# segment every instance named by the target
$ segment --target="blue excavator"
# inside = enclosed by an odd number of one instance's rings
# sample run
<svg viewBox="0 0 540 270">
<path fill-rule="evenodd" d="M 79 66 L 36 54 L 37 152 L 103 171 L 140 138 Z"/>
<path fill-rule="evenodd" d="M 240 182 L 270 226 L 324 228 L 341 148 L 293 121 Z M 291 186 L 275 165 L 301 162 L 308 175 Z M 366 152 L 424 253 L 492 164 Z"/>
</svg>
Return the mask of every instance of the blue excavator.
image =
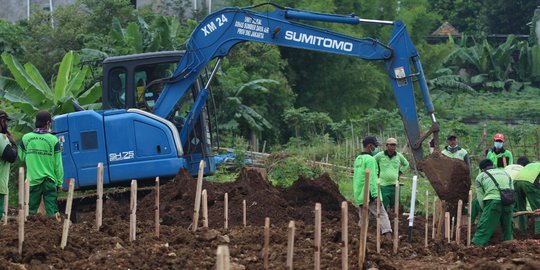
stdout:
<svg viewBox="0 0 540 270">
<path fill-rule="evenodd" d="M 216 167 L 212 150 L 211 122 L 207 102 L 211 84 L 223 58 L 228 55 L 234 46 L 243 42 L 256 42 L 343 55 L 369 60 L 384 61 L 385 67 L 415 160 L 423 159 L 422 142 L 429 136 L 439 131 L 438 125 L 419 56 L 402 21 L 389 21 L 362 19 L 354 15 L 328 14 L 281 7 L 273 4 L 261 4 L 271 5 L 265 13 L 256 11 L 261 5 L 242 8 L 225 8 L 209 15 L 196 27 L 187 42 L 185 51 L 170 51 L 105 58 L 103 65 L 103 111 L 82 110 L 54 117 L 53 127 L 63 147 L 63 161 L 66 183 L 69 178 L 75 178 L 77 188 L 96 187 L 97 163 L 102 162 L 104 166 L 103 180 L 105 185 L 114 186 L 133 179 L 171 178 L 182 168 L 189 170 L 193 175 L 197 174 L 200 161 L 205 160 L 204 173 L 208 175 L 215 173 Z M 392 32 L 387 45 L 374 38 L 359 38 L 308 25 L 306 21 L 315 21 L 348 24 L 376 24 L 389 26 Z M 414 87 L 416 83 L 419 87 L 427 113 L 432 119 L 432 126 L 425 134 L 421 134 L 415 102 Z M 438 136 L 434 136 L 435 143 L 438 147 Z M 209 74 L 204 79 L 205 69 Z"/>
</svg>

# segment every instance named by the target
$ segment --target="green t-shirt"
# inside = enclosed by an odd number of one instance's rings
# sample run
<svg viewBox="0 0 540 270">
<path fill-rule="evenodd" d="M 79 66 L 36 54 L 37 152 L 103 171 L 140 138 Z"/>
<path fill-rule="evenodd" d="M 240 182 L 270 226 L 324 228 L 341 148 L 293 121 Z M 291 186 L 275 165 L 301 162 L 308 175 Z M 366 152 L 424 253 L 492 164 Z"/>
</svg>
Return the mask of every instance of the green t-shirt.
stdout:
<svg viewBox="0 0 540 270">
<path fill-rule="evenodd" d="M 513 157 L 512 153 L 508 150 L 501 151 L 499 154 L 495 153 L 494 148 L 490 150 L 489 151 L 486 156 L 486 159 L 490 159 L 493 163 L 493 167 L 496 168 L 503 168 L 503 156 L 507 161 L 507 165 L 513 164 Z"/>
<path fill-rule="evenodd" d="M 364 197 L 364 193 L 365 173 L 368 168 L 370 171 L 370 179 L 369 188 L 371 197 L 377 197 L 377 180 L 378 168 L 376 160 L 371 155 L 366 153 L 361 153 L 356 159 L 354 163 L 353 189 L 355 204 L 358 205 L 363 205 Z"/>
<path fill-rule="evenodd" d="M 531 183 L 533 183 L 540 173 L 540 162 L 535 162 L 527 165 L 518 173 L 515 179 L 517 181 L 527 181 Z"/>
<path fill-rule="evenodd" d="M 379 175 L 381 182 L 381 186 L 391 186 L 395 185 L 398 181 L 400 168 L 402 167 L 406 168 L 409 166 L 409 162 L 406 159 L 402 154 L 397 152 L 394 156 L 390 158 L 385 152 L 380 152 L 374 157 L 378 164 L 379 168 Z"/>
<path fill-rule="evenodd" d="M 46 178 L 52 179 L 58 187 L 62 185 L 64 175 L 62 161 L 61 148 L 57 137 L 48 133 L 37 133 L 31 132 L 24 135 L 20 146 L 19 155 L 20 160 L 26 162 L 27 170 L 27 180 L 28 178 L 31 186 L 40 185 Z"/>
<path fill-rule="evenodd" d="M 478 201 L 483 209 L 483 201 L 488 200 L 500 200 L 500 193 L 492 179 L 485 173 L 481 172 L 477 177 L 475 181 L 476 185 L 476 189 Z M 495 179 L 499 185 L 500 189 L 507 189 L 509 188 L 513 189 L 513 184 L 510 177 L 504 170 L 496 169 L 489 169 L 488 171 Z"/>
<path fill-rule="evenodd" d="M 11 163 L 7 161 L 0 159 L 0 194 L 8 194 L 8 187 L 10 168 Z M 5 134 L 0 134 L 0 156 L 4 151 L 6 146 L 10 144 L 9 140 Z"/>
</svg>

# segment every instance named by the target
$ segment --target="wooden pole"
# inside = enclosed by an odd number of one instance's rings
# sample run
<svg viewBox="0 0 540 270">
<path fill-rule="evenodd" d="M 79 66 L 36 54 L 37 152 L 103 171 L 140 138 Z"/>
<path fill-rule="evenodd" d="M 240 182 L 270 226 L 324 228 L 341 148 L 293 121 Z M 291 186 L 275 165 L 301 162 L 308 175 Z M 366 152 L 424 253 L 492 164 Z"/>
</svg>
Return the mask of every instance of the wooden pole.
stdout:
<svg viewBox="0 0 540 270">
<path fill-rule="evenodd" d="M 228 229 L 228 193 L 225 193 L 224 198 L 224 229 Z"/>
<path fill-rule="evenodd" d="M 242 201 L 243 217 L 243 225 L 245 228 L 247 224 L 246 209 L 246 200 L 244 200 Z"/>
<path fill-rule="evenodd" d="M 71 178 L 69 182 L 68 196 L 66 206 L 65 213 L 67 217 L 64 221 L 62 234 L 61 243 L 61 249 L 63 250 L 67 244 L 67 240 L 69 231 L 69 229 L 71 222 L 70 218 L 73 198 L 75 179 Z"/>
<path fill-rule="evenodd" d="M 270 228 L 270 218 L 268 217 L 265 218 L 264 233 L 264 237 L 263 256 L 263 262 L 264 268 L 265 270 L 269 269 L 269 265 L 268 261 L 269 257 L 269 248 Z"/>
<path fill-rule="evenodd" d="M 29 181 L 27 178 L 24 182 L 24 209 L 25 221 L 26 221 L 29 214 L 29 193 L 30 195 L 29 188 Z"/>
<path fill-rule="evenodd" d="M 194 211 L 192 225 L 192 231 L 195 232 L 198 228 L 199 212 L 201 204 L 201 196 L 202 186 L 203 176 L 205 164 L 204 160 L 201 160 L 199 164 L 198 176 L 197 183 L 194 206 Z"/>
<path fill-rule="evenodd" d="M 155 182 L 155 190 L 156 194 L 155 199 L 155 236 L 159 238 L 160 234 L 160 178 L 158 177 L 156 177 Z"/>
<path fill-rule="evenodd" d="M 380 199 L 381 197 L 380 182 L 380 178 L 378 178 L 377 183 L 377 191 L 376 210 L 376 252 L 380 254 L 381 229 L 380 226 L 381 221 L 380 218 L 380 213 L 381 203 Z"/>
<path fill-rule="evenodd" d="M 130 217 L 130 221 L 129 240 L 131 241 L 135 241 L 136 239 L 136 219 L 137 199 L 137 181 L 132 179 L 131 184 L 131 193 L 130 208 L 131 212 Z"/>
<path fill-rule="evenodd" d="M 286 269 L 292 270 L 293 268 L 293 262 L 294 248 L 295 228 L 295 223 L 294 221 L 290 221 L 288 225 L 288 235 L 287 254 L 286 265 Z"/>
<path fill-rule="evenodd" d="M 446 201 L 445 203 L 445 199 L 440 202 L 440 206 L 438 210 L 437 232 L 436 237 L 439 240 L 443 239 L 443 227 L 442 227 L 444 219 L 445 212 L 444 212 Z"/>
<path fill-rule="evenodd" d="M 400 188 L 399 183 L 398 181 L 395 186 L 395 195 L 394 216 L 394 230 L 393 249 L 393 253 L 396 254 L 398 250 L 399 240 L 398 234 L 399 224 L 399 192 Z"/>
<path fill-rule="evenodd" d="M 471 236 L 472 216 L 471 218 L 472 212 L 472 190 L 469 190 L 468 199 L 468 212 L 467 231 L 467 246 L 470 246 L 471 240 Z"/>
<path fill-rule="evenodd" d="M 361 226 L 359 245 L 358 268 L 362 269 L 364 265 L 366 252 L 366 248 L 367 234 L 369 222 L 369 214 L 368 210 L 370 193 L 369 195 L 370 170 L 368 169 L 365 173 L 364 194 L 364 198 L 362 207 Z"/>
<path fill-rule="evenodd" d="M 217 270 L 229 270 L 230 268 L 230 255 L 228 246 L 224 245 L 219 245 L 217 250 L 216 267 Z"/>
<path fill-rule="evenodd" d="M 96 211 L 96 227 L 99 232 L 101 225 L 102 227 L 102 221 L 103 199 L 103 163 L 99 161 L 97 168 L 97 190 Z"/>
<path fill-rule="evenodd" d="M 18 238 L 19 242 L 18 251 L 19 255 L 22 255 L 22 251 L 24 240 L 24 222 L 25 218 L 24 207 L 24 199 L 25 195 L 24 186 L 24 180 L 25 172 L 23 167 L 19 167 L 19 178 L 18 182 L 19 192 L 19 204 L 18 208 L 19 213 L 18 218 Z"/>
<path fill-rule="evenodd" d="M 434 196 L 433 205 L 432 226 L 432 239 L 435 239 L 435 235 L 436 231 L 435 226 L 435 222 L 437 215 L 437 210 L 436 203 L 437 199 L 436 196 Z"/>
<path fill-rule="evenodd" d="M 462 215 L 462 210 L 463 204 L 462 200 L 459 200 L 458 203 L 457 213 L 456 230 L 455 239 L 457 244 L 460 245 L 461 243 L 461 227 L 462 219 L 461 221 Z"/>
<path fill-rule="evenodd" d="M 425 197 L 425 242 L 425 247 L 428 247 L 428 243 L 429 225 L 429 191 L 426 190 Z"/>
<path fill-rule="evenodd" d="M 451 217 L 451 224 L 450 231 L 450 235 L 449 237 L 451 241 L 452 238 L 455 234 L 454 235 L 455 231 L 454 232 L 455 228 L 455 217 Z"/>
<path fill-rule="evenodd" d="M 450 214 L 449 212 L 445 212 L 445 236 L 447 239 L 448 243 L 450 243 Z"/>
<path fill-rule="evenodd" d="M 319 270 L 320 268 L 320 260 L 321 240 L 321 204 L 316 202 L 315 207 L 315 235 L 314 239 L 315 247 L 314 259 L 315 263 L 315 270 Z"/>
<path fill-rule="evenodd" d="M 208 210 L 207 195 L 207 191 L 205 188 L 202 192 L 202 210 L 203 222 L 203 226 L 204 228 L 208 228 L 208 222 L 209 224 L 208 215 Z"/>
<path fill-rule="evenodd" d="M 347 201 L 343 201 L 341 204 L 341 210 L 342 230 L 341 234 L 342 242 L 342 270 L 348 270 L 348 205 Z"/>
<path fill-rule="evenodd" d="M 4 199 L 4 215 L 3 220 L 4 218 L 3 224 L 6 225 L 7 225 L 8 221 L 8 212 L 9 196 L 9 192 L 5 194 Z"/>
</svg>

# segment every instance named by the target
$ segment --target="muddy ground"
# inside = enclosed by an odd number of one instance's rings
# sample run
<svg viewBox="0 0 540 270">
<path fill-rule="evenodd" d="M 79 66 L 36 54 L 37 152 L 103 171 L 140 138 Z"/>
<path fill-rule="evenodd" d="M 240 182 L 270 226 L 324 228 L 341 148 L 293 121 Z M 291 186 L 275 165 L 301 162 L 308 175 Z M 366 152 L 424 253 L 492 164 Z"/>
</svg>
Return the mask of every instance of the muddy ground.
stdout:
<svg viewBox="0 0 540 270">
<path fill-rule="evenodd" d="M 111 196 L 105 202 L 103 227 L 99 232 L 94 228 L 93 213 L 81 218 L 71 226 L 67 247 L 62 251 L 59 246 L 63 224 L 53 219 L 32 216 L 25 225 L 26 237 L 22 256 L 18 255 L 17 225 L 15 221 L 0 227 L 0 269 L 215 269 L 215 253 L 218 245 L 229 245 L 233 269 L 263 269 L 262 250 L 264 217 L 268 216 L 271 220 L 270 254 L 269 259 L 270 269 L 285 269 L 287 238 L 286 227 L 289 220 L 296 220 L 294 269 L 313 269 L 314 204 L 321 201 L 323 211 L 321 269 L 341 269 L 341 246 L 340 203 L 344 200 L 333 181 L 326 174 L 314 180 L 301 178 L 287 190 L 273 187 L 256 171 L 244 169 L 236 181 L 224 184 L 205 182 L 202 187 L 208 190 L 210 229 L 201 229 L 194 233 L 187 229 L 191 223 L 196 182 L 188 173 L 182 172 L 172 181 L 161 186 L 161 233 L 158 239 L 154 234 L 154 193 L 150 192 L 138 201 L 137 241 L 128 242 L 128 199 Z M 374 221 L 369 229 L 367 259 L 370 267 L 384 269 L 540 269 L 540 242 L 530 239 L 516 240 L 484 247 L 470 247 L 431 240 L 425 249 L 423 240 L 425 219 L 416 216 L 412 244 L 406 241 L 407 224 L 405 217 L 400 220 L 400 248 L 397 254 L 392 254 L 392 242 L 384 240 L 380 254 L 376 254 Z M 357 217 L 353 206 L 349 204 L 349 269 L 357 269 L 358 235 Z M 229 195 L 229 229 L 223 229 L 223 198 L 226 191 Z M 242 227 L 242 200 L 247 200 L 248 226 Z M 463 229 L 462 239 L 466 235 Z"/>
</svg>

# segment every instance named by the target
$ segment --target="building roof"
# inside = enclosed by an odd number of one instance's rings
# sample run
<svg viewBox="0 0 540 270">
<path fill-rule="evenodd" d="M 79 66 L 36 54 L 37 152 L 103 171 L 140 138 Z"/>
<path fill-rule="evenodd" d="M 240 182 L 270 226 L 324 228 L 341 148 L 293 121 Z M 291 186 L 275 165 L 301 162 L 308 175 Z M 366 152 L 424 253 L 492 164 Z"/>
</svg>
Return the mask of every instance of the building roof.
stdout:
<svg viewBox="0 0 540 270">
<path fill-rule="evenodd" d="M 448 22 L 444 22 L 440 27 L 431 34 L 431 36 L 449 36 L 447 35 L 456 36 L 460 36 L 461 34 L 460 32 L 449 23 Z"/>
</svg>

